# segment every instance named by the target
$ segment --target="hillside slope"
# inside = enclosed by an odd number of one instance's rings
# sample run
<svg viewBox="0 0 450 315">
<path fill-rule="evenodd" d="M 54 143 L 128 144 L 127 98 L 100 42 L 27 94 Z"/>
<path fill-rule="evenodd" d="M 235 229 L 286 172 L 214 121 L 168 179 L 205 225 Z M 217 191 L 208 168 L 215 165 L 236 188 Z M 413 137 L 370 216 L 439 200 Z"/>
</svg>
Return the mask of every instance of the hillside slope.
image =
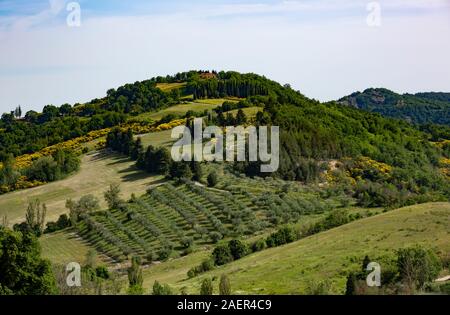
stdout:
<svg viewBox="0 0 450 315">
<path fill-rule="evenodd" d="M 158 272 L 153 272 L 151 267 L 146 273 L 146 283 L 150 285 L 155 280 L 172 280 L 170 284 L 179 289 L 185 287 L 191 293 L 198 293 L 201 281 L 206 277 L 215 277 L 214 286 L 217 287 L 220 275 L 227 274 L 230 278 L 233 292 L 247 294 L 304 294 L 309 283 L 329 280 L 332 284 L 332 291 L 340 294 L 344 293 L 346 277 L 349 271 L 359 269 L 361 262 L 365 255 L 369 255 L 372 261 L 379 261 L 383 269 L 383 264 L 380 258 L 386 256 L 392 256 L 395 249 L 417 244 L 422 244 L 442 252 L 448 252 L 450 248 L 450 203 L 429 203 L 395 210 L 372 217 L 360 220 L 301 240 L 287 245 L 262 251 L 251 255 L 198 277 L 186 281 L 186 275 L 177 279 L 169 276 L 173 269 L 169 264 L 177 265 L 177 261 L 168 263 L 164 268 L 156 266 Z"/>
<path fill-rule="evenodd" d="M 354 107 L 371 112 L 379 113 L 385 116 L 402 119 L 418 124 L 430 123 L 450 125 L 450 93 L 436 93 L 432 92 L 428 93 L 406 94 L 401 95 L 389 90 L 381 88 L 371 88 L 361 92 L 356 92 L 348 96 L 341 98 L 338 102 L 342 104 Z"/>
<path fill-rule="evenodd" d="M 27 206 L 30 200 L 37 199 L 46 204 L 47 208 L 47 221 L 53 221 L 59 218 L 58 216 L 69 211 L 65 207 L 66 200 L 70 198 L 77 199 L 87 194 L 91 194 L 97 197 L 100 201 L 101 207 L 105 206 L 103 194 L 111 183 L 120 183 L 122 192 L 124 198 L 129 198 L 132 193 L 138 194 L 144 193 L 151 184 L 156 183 L 163 177 L 159 176 L 152 176 L 139 170 L 134 166 L 134 162 L 129 160 L 127 157 L 114 153 L 104 153 L 95 151 L 95 153 L 83 156 L 80 171 L 63 180 L 58 181 L 34 188 L 13 192 L 0 196 L 0 214 L 7 216 L 10 225 L 20 222 L 24 219 Z"/>
</svg>

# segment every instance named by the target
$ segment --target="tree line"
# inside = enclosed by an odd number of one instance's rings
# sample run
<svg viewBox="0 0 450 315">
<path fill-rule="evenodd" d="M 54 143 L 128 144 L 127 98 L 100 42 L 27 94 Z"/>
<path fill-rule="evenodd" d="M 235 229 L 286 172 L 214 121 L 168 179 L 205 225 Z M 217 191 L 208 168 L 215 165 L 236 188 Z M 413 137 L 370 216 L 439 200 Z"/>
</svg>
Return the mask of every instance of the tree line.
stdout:
<svg viewBox="0 0 450 315">
<path fill-rule="evenodd" d="M 51 156 L 44 156 L 32 161 L 31 165 L 20 170 L 16 168 L 14 158 L 10 153 L 3 162 L 3 166 L 0 170 L 0 194 L 22 188 L 24 187 L 18 186 L 25 176 L 27 181 L 31 182 L 35 181 L 47 183 L 62 179 L 74 172 L 78 171 L 80 164 L 80 158 L 76 153 L 70 150 L 57 149 Z"/>
</svg>

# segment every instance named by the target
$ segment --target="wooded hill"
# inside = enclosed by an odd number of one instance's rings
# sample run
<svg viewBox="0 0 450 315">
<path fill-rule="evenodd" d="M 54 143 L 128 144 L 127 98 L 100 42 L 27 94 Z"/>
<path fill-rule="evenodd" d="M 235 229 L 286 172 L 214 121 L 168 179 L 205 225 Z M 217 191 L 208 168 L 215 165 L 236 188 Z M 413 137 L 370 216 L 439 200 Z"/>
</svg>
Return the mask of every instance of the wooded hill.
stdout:
<svg viewBox="0 0 450 315">
<path fill-rule="evenodd" d="M 105 98 L 93 100 L 86 104 L 54 106 L 45 106 L 43 113 L 27 112 L 24 119 L 15 119 L 12 114 L 3 114 L 0 126 L 4 131 L 0 135 L 0 151 L 3 155 L 30 152 L 54 143 L 84 134 L 91 130 L 120 124 L 142 113 L 167 107 L 177 103 L 198 98 L 239 97 L 243 107 L 254 106 L 260 107 L 262 111 L 257 114 L 255 123 L 262 125 L 279 125 L 281 130 L 281 149 L 280 170 L 274 175 L 287 180 L 312 181 L 328 168 L 327 161 L 334 159 L 342 160 L 341 168 L 330 173 L 330 180 L 355 180 L 365 186 L 361 188 L 361 197 L 394 195 L 388 203 L 403 204 L 409 200 L 421 201 L 448 198 L 449 192 L 448 168 L 449 146 L 446 141 L 450 136 L 445 127 L 419 128 L 404 121 L 390 119 L 333 102 L 321 103 L 306 97 L 288 85 L 283 86 L 262 76 L 232 72 L 212 72 L 193 71 L 124 85 L 116 90 L 109 90 Z M 257 163 L 238 163 L 235 168 L 248 175 L 259 175 Z M 442 103 L 447 97 L 443 94 L 421 94 L 420 99 Z M 163 90 L 157 84 L 175 84 L 178 88 Z M 357 161 L 362 157 L 369 158 L 363 164 Z M 0 176 L 0 183 L 6 176 L 3 172 Z M 213 118 L 208 123 L 216 123 Z"/>
<path fill-rule="evenodd" d="M 341 98 L 338 102 L 342 104 L 358 108 L 367 111 L 379 113 L 385 116 L 403 119 L 413 123 L 419 124 L 432 123 L 437 124 L 450 125 L 450 93 L 433 92 L 412 94 L 405 94 L 401 95 L 387 89 L 379 88 L 371 88 L 361 92 L 356 92 L 348 96 Z"/>
</svg>

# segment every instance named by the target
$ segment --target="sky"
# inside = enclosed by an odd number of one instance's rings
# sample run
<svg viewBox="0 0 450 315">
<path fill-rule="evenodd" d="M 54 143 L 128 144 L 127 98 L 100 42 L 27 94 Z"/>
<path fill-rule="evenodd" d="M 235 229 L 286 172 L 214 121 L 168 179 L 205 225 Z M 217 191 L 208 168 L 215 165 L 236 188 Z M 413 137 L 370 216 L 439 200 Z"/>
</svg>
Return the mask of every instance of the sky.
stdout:
<svg viewBox="0 0 450 315">
<path fill-rule="evenodd" d="M 82 0 L 73 2 L 62 0 L 0 0 L 0 112 L 9 112 L 20 104 L 23 111 L 40 110 L 47 104 L 81 103 L 104 96 L 109 88 L 117 88 L 123 84 L 194 69 L 229 70 L 258 73 L 283 84 L 287 83 L 307 96 L 322 101 L 329 101 L 371 87 L 384 87 L 400 93 L 414 93 L 422 91 L 450 91 L 450 0 L 292 0 L 288 1 L 268 0 L 198 0 L 194 1 L 178 0 L 152 1 L 148 0 Z"/>
</svg>

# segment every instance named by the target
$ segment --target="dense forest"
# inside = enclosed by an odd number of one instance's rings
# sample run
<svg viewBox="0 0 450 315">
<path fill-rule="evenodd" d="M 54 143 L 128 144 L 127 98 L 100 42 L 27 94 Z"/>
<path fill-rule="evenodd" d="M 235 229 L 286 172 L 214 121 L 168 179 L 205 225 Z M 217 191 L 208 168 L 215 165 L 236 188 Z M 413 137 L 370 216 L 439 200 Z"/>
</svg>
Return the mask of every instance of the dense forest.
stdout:
<svg viewBox="0 0 450 315">
<path fill-rule="evenodd" d="M 385 116 L 404 119 L 410 122 L 418 124 L 433 123 L 437 124 L 450 125 L 450 93 L 444 93 L 434 92 L 411 94 L 405 94 L 401 95 L 386 89 L 379 88 L 375 89 L 371 88 L 362 92 L 356 92 L 339 100 L 341 104 L 347 105 L 368 111 L 379 113 Z"/>
</svg>

